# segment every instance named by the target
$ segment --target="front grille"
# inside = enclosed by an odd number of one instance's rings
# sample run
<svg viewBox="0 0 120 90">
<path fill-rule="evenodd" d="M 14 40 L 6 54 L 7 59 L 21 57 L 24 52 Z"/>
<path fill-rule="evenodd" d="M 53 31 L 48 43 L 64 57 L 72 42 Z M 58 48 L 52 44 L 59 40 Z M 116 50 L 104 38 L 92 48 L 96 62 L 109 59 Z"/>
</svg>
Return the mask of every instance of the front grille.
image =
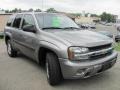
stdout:
<svg viewBox="0 0 120 90">
<path fill-rule="evenodd" d="M 90 55 L 89 59 L 91 60 L 95 60 L 98 59 L 103 58 L 112 54 L 113 50 L 114 49 L 112 49 L 108 51 L 104 54 L 102 54 L 96 55 L 98 54 L 93 55 L 95 54 L 91 55 Z M 99 51 L 103 52 L 100 50 L 108 49 L 112 47 L 112 44 L 109 44 L 105 45 L 93 47 L 90 47 L 89 50 L 91 52 Z"/>
<path fill-rule="evenodd" d="M 90 56 L 90 60 L 94 60 L 98 59 L 103 58 L 112 54 L 112 51 L 109 52 L 105 54 L 98 55 L 92 56 Z"/>
<path fill-rule="evenodd" d="M 104 45 L 92 47 L 89 47 L 89 51 L 91 52 L 94 51 L 98 51 L 104 49 L 106 49 L 112 47 L 112 44 L 108 44 Z"/>
</svg>

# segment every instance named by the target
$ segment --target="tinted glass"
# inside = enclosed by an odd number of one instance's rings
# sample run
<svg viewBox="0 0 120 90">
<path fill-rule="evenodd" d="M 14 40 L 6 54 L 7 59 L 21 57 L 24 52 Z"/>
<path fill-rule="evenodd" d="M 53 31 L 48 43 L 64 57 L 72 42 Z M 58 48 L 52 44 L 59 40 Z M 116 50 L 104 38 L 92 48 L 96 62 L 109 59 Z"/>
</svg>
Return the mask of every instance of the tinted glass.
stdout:
<svg viewBox="0 0 120 90">
<path fill-rule="evenodd" d="M 36 17 L 40 28 L 53 27 L 65 28 L 66 27 L 74 27 L 79 28 L 77 24 L 72 20 L 66 16 L 62 15 L 54 14 L 46 14 L 44 15 L 36 14 Z"/>
<path fill-rule="evenodd" d="M 15 18 L 15 19 L 13 23 L 13 27 L 18 28 L 20 27 L 20 25 L 22 18 L 23 15 L 21 13 L 19 16 L 18 14 Z"/>
<path fill-rule="evenodd" d="M 35 24 L 34 19 L 32 15 L 24 15 L 23 20 L 22 27 L 29 25 L 34 25 L 35 27 Z"/>
</svg>

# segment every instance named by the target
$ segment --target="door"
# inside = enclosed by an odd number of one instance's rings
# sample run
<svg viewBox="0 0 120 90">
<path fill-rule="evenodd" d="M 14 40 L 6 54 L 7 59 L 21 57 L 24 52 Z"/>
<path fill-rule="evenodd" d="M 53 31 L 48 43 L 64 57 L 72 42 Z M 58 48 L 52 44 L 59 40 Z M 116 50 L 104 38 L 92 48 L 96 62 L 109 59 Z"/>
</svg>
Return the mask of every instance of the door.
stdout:
<svg viewBox="0 0 120 90">
<path fill-rule="evenodd" d="M 21 39 L 21 35 L 22 37 L 20 27 L 23 15 L 24 14 L 19 14 L 17 15 L 16 15 L 14 20 L 12 24 L 12 28 L 11 26 L 12 30 L 12 39 L 14 43 L 13 43 L 15 48 L 18 49 L 20 49 L 21 45 L 20 45 L 22 40 Z"/>
<path fill-rule="evenodd" d="M 32 15 L 30 14 L 25 14 L 23 17 L 22 23 L 21 26 L 21 32 L 22 30 L 21 34 L 21 38 L 20 36 L 21 40 L 22 48 L 21 49 L 24 54 L 34 59 L 35 57 L 35 51 L 38 45 L 38 41 L 39 42 L 37 38 L 37 30 L 36 28 L 36 33 L 32 32 L 26 31 L 23 30 L 23 27 L 31 25 L 35 27 L 36 27 L 35 21 Z"/>
</svg>

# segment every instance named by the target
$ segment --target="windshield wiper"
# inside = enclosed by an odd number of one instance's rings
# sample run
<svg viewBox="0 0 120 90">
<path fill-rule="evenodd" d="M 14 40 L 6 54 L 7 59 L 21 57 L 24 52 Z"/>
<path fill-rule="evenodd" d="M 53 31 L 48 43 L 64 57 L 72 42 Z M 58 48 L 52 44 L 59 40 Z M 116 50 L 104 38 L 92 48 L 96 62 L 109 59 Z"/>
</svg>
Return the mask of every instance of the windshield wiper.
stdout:
<svg viewBox="0 0 120 90">
<path fill-rule="evenodd" d="M 45 27 L 41 29 L 44 29 L 42 30 L 49 29 L 62 29 L 64 28 L 56 27 Z"/>
<path fill-rule="evenodd" d="M 81 28 L 73 27 L 64 27 L 64 29 L 79 29 Z"/>
</svg>

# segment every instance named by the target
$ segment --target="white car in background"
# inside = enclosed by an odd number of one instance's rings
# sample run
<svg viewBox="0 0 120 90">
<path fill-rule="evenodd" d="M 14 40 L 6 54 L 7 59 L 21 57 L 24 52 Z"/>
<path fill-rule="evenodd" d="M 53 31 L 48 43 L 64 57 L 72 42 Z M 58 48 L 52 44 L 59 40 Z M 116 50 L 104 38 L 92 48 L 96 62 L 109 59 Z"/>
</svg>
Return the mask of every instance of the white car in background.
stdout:
<svg viewBox="0 0 120 90">
<path fill-rule="evenodd" d="M 88 28 L 95 29 L 96 29 L 96 27 L 95 23 L 83 23 L 85 24 L 81 24 L 81 28 L 86 29 L 90 29 Z"/>
<path fill-rule="evenodd" d="M 116 23 L 115 26 L 118 31 L 120 31 L 120 23 Z"/>
<path fill-rule="evenodd" d="M 112 23 L 107 23 L 104 25 L 108 26 L 112 26 L 114 24 Z"/>
</svg>

